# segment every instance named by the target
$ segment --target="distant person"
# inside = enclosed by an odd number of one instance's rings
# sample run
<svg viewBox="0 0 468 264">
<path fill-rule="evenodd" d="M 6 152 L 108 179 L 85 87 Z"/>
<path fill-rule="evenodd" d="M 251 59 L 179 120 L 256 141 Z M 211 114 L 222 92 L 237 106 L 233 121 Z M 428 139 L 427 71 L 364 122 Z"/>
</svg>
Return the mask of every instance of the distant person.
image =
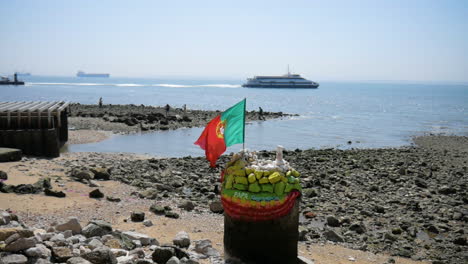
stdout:
<svg viewBox="0 0 468 264">
<path fill-rule="evenodd" d="M 183 105 L 183 111 L 185 115 L 186 113 L 186 104 Z"/>
<path fill-rule="evenodd" d="M 265 120 L 264 113 L 263 114 L 263 110 L 260 106 L 259 109 L 259 120 Z"/>
<path fill-rule="evenodd" d="M 170 109 L 170 105 L 168 104 L 166 104 L 165 109 L 166 113 L 166 117 L 167 117 Z"/>
<path fill-rule="evenodd" d="M 100 97 L 99 102 L 99 108 L 102 108 L 103 102 L 102 101 L 102 97 Z"/>
</svg>

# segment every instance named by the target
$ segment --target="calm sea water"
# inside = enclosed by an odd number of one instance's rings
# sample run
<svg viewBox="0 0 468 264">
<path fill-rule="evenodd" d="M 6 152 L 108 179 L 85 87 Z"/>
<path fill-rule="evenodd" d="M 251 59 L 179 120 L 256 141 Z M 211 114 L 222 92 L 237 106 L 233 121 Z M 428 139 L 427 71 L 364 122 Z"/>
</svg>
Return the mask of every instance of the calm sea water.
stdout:
<svg viewBox="0 0 468 264">
<path fill-rule="evenodd" d="M 95 104 L 101 96 L 104 103 L 121 104 L 169 105 L 181 108 L 185 103 L 189 109 L 224 110 L 246 97 L 247 101 L 247 110 L 257 110 L 260 106 L 266 111 L 297 113 L 298 117 L 262 122 L 250 122 L 246 128 L 246 147 L 250 149 L 273 149 L 279 144 L 289 149 L 321 148 L 326 147 L 342 148 L 395 147 L 409 144 L 411 136 L 429 132 L 468 135 L 468 85 L 438 84 L 368 83 L 321 82 L 319 89 L 261 89 L 243 88 L 239 85 L 244 81 L 147 79 L 127 78 L 107 78 L 43 77 L 32 76 L 23 78 L 26 82 L 26 86 L 0 86 L 0 101 L 61 100 L 90 104 Z M 116 136 L 98 143 L 68 146 L 68 151 L 128 152 L 177 157 L 189 155 L 196 156 L 204 155 L 203 151 L 193 144 L 201 132 L 203 128 L 195 128 L 130 135 Z M 241 145 L 229 147 L 228 151 L 238 151 Z M 348 140 L 354 143 L 348 145 Z"/>
</svg>

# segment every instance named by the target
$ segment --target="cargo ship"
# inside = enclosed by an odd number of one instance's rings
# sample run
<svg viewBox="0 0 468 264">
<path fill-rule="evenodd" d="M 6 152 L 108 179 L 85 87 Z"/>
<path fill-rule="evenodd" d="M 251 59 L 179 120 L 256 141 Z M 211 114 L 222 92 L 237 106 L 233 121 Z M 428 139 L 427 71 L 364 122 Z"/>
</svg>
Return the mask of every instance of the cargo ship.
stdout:
<svg viewBox="0 0 468 264">
<path fill-rule="evenodd" d="M 319 88 L 319 83 L 308 80 L 302 77 L 298 74 L 290 74 L 288 66 L 288 73 L 284 75 L 280 76 L 256 76 L 253 78 L 248 78 L 246 83 L 242 85 L 242 87 L 255 88 L 286 88 L 290 89 L 299 88 Z"/>
<path fill-rule="evenodd" d="M 79 77 L 94 77 L 105 78 L 109 78 L 110 76 L 110 74 L 106 73 L 86 73 L 82 71 L 78 71 L 76 76 Z"/>
</svg>

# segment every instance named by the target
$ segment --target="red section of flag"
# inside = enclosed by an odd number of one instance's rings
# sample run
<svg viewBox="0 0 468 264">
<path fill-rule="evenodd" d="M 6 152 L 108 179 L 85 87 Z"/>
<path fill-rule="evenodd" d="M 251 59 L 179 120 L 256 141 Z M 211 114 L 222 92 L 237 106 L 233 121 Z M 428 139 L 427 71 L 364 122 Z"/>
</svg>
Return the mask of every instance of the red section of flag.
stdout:
<svg viewBox="0 0 468 264">
<path fill-rule="evenodd" d="M 216 117 L 208 123 L 198 140 L 194 143 L 205 150 L 205 154 L 207 159 L 210 163 L 210 167 L 215 167 L 217 159 L 221 156 L 221 154 L 225 152 L 226 148 L 224 137 L 224 124 L 221 120 L 221 116 L 217 115 L 219 116 Z"/>
</svg>

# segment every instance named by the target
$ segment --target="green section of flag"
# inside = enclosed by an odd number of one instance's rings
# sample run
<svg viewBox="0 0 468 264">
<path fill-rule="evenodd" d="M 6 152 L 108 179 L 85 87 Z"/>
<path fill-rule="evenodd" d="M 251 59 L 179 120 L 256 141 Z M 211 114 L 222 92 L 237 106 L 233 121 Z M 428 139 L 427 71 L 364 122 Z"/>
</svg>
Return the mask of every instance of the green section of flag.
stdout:
<svg viewBox="0 0 468 264">
<path fill-rule="evenodd" d="M 224 138 L 226 146 L 228 147 L 232 145 L 242 143 L 244 142 L 245 124 L 245 108 L 246 98 L 240 102 L 223 112 L 221 116 L 221 121 L 226 122 L 225 127 L 224 134 Z"/>
</svg>

